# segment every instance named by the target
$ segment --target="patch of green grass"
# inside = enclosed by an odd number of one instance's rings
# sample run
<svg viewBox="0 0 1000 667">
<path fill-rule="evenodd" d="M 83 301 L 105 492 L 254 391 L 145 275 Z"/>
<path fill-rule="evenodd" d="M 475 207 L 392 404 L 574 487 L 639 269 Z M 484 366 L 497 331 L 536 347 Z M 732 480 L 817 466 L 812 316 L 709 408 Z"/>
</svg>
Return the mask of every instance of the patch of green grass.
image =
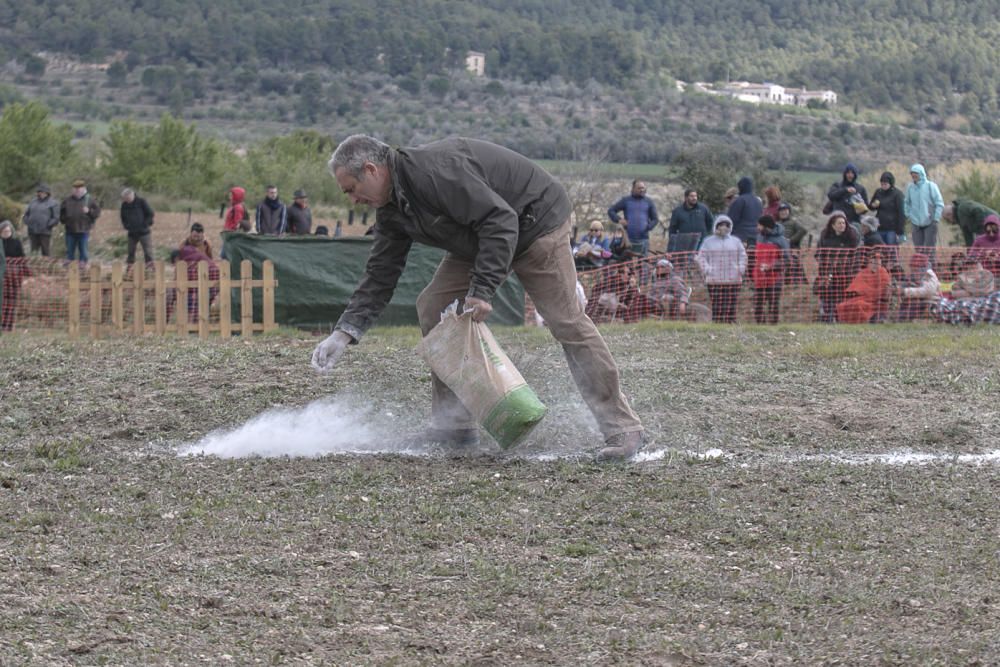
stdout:
<svg viewBox="0 0 1000 667">
<path fill-rule="evenodd" d="M 51 462 L 57 470 L 64 471 L 79 468 L 85 464 L 83 454 L 90 442 L 88 438 L 73 438 L 67 441 L 53 440 L 36 444 L 33 448 L 33 453 L 39 458 Z"/>
</svg>

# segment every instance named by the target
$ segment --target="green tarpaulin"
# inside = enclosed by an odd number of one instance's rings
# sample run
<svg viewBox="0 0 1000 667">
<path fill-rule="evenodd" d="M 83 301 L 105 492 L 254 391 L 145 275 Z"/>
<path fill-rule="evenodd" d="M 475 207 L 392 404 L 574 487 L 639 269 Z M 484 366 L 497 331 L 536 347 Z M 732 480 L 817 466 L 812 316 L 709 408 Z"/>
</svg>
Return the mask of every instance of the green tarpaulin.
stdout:
<svg viewBox="0 0 1000 667">
<path fill-rule="evenodd" d="M 311 236 L 272 237 L 237 233 L 223 233 L 224 254 L 232 263 L 232 276 L 239 279 L 239 263 L 246 258 L 253 264 L 253 279 L 261 278 L 263 261 L 269 259 L 273 262 L 278 285 L 275 290 L 275 320 L 282 325 L 309 328 L 329 328 L 341 315 L 363 274 L 372 243 L 370 236 L 335 239 Z M 416 298 L 431 279 L 445 251 L 414 243 L 409 255 L 406 266 L 391 301 L 377 322 L 381 325 L 417 325 Z M 512 275 L 499 289 L 492 303 L 494 310 L 489 322 L 500 324 L 523 324 L 524 292 L 519 282 Z M 254 318 L 260 320 L 260 290 L 255 290 Z M 239 318 L 239 290 L 234 290 L 234 318 Z"/>
</svg>

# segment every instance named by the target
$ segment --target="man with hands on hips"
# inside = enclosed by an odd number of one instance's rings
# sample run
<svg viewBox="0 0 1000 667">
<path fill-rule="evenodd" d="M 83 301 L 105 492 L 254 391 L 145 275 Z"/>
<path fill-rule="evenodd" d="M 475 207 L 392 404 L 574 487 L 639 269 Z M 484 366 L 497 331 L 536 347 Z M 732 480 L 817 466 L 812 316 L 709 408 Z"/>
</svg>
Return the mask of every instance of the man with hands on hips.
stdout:
<svg viewBox="0 0 1000 667">
<path fill-rule="evenodd" d="M 451 138 L 417 147 L 395 149 L 367 135 L 352 135 L 337 147 L 327 166 L 351 202 L 375 207 L 374 241 L 363 276 L 331 336 L 316 346 L 311 363 L 318 371 L 330 371 L 351 343 L 357 343 L 389 303 L 414 241 L 446 250 L 433 278 L 417 298 L 418 319 L 424 336 L 440 321 L 441 310 L 458 298 L 480 323 L 490 317 L 492 295 L 513 270 L 553 334 L 562 345 L 574 379 L 606 440 L 597 455 L 600 460 L 630 459 L 643 445 L 644 429 L 620 389 L 619 372 L 606 343 L 576 299 L 576 269 L 568 246 L 572 232 L 570 203 L 564 188 L 540 167 L 523 156 L 495 144 L 467 138 Z M 432 413 L 430 426 L 416 440 L 456 447 L 474 446 L 479 440 L 478 425 L 454 394 L 432 373 Z"/>
</svg>

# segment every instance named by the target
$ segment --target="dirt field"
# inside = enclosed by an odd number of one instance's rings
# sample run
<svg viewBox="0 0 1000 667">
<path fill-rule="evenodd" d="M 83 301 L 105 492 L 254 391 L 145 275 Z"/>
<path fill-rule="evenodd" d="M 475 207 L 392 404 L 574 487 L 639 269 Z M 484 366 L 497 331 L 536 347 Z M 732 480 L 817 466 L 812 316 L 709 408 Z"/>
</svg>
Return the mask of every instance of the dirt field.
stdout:
<svg viewBox="0 0 1000 667">
<path fill-rule="evenodd" d="M 412 353 L 416 330 L 380 330 L 351 351 L 332 376 L 319 377 L 307 365 L 315 341 L 295 332 L 226 342 L 147 338 L 73 342 L 37 334 L 4 336 L 0 345 L 0 664 L 74 665 L 315 664 L 556 664 L 759 665 L 789 664 L 988 665 L 1000 663 L 1000 529 L 996 518 L 1000 441 L 996 430 L 1000 340 L 995 331 L 893 326 L 872 327 L 719 328 L 652 323 L 604 330 L 622 365 L 625 386 L 653 438 L 639 462 L 597 467 L 586 454 L 600 443 L 592 420 L 571 385 L 560 352 L 544 331 L 497 330 L 509 354 L 552 411 L 527 444 L 503 457 L 488 445 L 459 458 L 432 451 L 400 454 L 395 433 L 421 424 L 429 377 Z M 279 406 L 298 408 L 331 394 L 344 406 L 326 428 L 334 449 L 353 450 L 336 425 L 360 421 L 371 431 L 365 454 L 336 453 L 316 458 L 178 457 L 181 448 Z M 902 450 L 933 456 L 922 464 L 901 462 Z M 296 441 L 260 443 L 290 452 Z"/>
</svg>

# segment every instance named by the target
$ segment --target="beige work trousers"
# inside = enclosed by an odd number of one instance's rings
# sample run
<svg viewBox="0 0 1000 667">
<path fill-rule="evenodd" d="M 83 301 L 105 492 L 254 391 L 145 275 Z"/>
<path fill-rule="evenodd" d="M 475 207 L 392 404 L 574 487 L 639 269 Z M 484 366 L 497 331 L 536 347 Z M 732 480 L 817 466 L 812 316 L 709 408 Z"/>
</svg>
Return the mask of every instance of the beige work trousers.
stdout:
<svg viewBox="0 0 1000 667">
<path fill-rule="evenodd" d="M 568 219 L 560 228 L 538 239 L 513 261 L 512 268 L 556 339 L 562 346 L 573 378 L 606 439 L 627 432 L 640 431 L 644 428 L 621 391 L 618 368 L 605 341 L 578 301 L 576 293 L 576 270 L 569 244 L 572 226 Z M 463 300 L 468 291 L 473 263 L 447 254 L 439 265 L 431 281 L 418 297 L 416 303 L 422 334 L 426 335 L 440 320 L 441 311 L 456 299 Z M 476 427 L 474 419 L 448 387 L 432 373 L 432 425 L 444 429 L 462 429 Z"/>
</svg>

